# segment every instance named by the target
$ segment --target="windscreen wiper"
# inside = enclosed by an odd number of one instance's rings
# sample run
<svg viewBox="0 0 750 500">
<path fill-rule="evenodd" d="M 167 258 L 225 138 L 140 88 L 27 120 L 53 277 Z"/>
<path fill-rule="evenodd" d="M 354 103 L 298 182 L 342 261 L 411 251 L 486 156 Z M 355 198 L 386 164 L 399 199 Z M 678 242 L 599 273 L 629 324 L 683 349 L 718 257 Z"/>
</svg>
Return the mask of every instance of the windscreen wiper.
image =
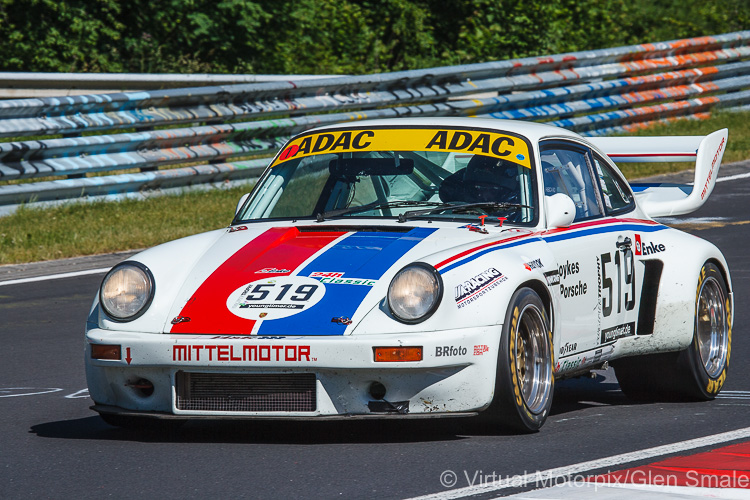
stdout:
<svg viewBox="0 0 750 500">
<path fill-rule="evenodd" d="M 453 213 L 462 213 L 477 208 L 496 210 L 503 210 L 523 208 L 534 209 L 530 206 L 515 203 L 497 202 L 479 202 L 475 203 L 466 203 L 462 204 L 448 203 L 442 203 L 431 208 L 408 211 L 398 215 L 399 222 L 404 222 L 411 217 L 449 210 Z"/>
<path fill-rule="evenodd" d="M 348 207 L 324 212 L 316 214 L 316 218 L 317 222 L 322 222 L 329 218 L 344 215 L 372 210 L 378 210 L 386 208 L 397 208 L 423 206 L 435 208 L 445 205 L 445 203 L 439 202 L 424 201 L 404 200 L 397 200 L 384 203 L 375 202 L 368 204 L 355 207 Z"/>
</svg>

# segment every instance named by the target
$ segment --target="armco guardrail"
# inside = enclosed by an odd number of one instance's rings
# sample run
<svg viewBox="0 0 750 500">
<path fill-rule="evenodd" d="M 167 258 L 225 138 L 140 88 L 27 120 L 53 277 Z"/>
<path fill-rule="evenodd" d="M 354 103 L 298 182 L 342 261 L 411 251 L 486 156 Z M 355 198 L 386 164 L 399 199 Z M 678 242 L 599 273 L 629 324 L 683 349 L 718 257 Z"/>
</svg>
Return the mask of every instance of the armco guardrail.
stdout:
<svg viewBox="0 0 750 500">
<path fill-rule="evenodd" d="M 675 117 L 703 117 L 714 108 L 743 109 L 750 107 L 750 30 L 716 36 L 523 59 L 361 76 L 65 97 L 0 101 L 0 137 L 14 139 L 0 144 L 0 206 L 86 196 L 117 196 L 255 177 L 290 134 L 318 125 L 370 118 L 413 116 L 476 116 L 547 121 L 589 135 L 614 133 Z M 17 180 L 47 178 L 53 176 L 65 178 L 20 184 Z M 26 140 L 22 137 L 62 135 L 62 138 Z"/>
<path fill-rule="evenodd" d="M 0 72 L 0 99 L 21 98 L 88 94 L 99 92 L 107 93 L 125 91 L 240 84 L 312 79 L 320 79 L 322 75 L 262 75 L 240 74 L 146 74 L 92 73 L 41 73 Z"/>
</svg>

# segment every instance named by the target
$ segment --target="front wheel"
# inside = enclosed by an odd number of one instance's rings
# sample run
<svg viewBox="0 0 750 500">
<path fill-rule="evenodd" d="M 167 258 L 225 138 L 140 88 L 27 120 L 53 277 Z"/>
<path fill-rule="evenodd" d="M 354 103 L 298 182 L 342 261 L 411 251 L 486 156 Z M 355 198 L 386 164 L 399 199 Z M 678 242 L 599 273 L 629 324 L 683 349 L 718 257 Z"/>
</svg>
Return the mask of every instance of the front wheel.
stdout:
<svg viewBox="0 0 750 500">
<path fill-rule="evenodd" d="M 721 389 L 726 379 L 731 351 L 731 301 L 727 284 L 716 264 L 706 262 L 700 272 L 696 292 L 694 331 L 692 342 L 687 348 L 679 352 L 648 355 L 617 360 L 613 364 L 622 391 L 631 399 L 642 401 L 675 400 L 713 400 Z"/>
<path fill-rule="evenodd" d="M 497 371 L 493 401 L 487 411 L 494 420 L 503 425 L 522 432 L 534 432 L 539 430 L 547 418 L 552 402 L 554 385 L 552 336 L 545 308 L 538 294 L 529 288 L 522 288 L 515 292 L 510 302 L 503 327 L 498 354 Z"/>
</svg>

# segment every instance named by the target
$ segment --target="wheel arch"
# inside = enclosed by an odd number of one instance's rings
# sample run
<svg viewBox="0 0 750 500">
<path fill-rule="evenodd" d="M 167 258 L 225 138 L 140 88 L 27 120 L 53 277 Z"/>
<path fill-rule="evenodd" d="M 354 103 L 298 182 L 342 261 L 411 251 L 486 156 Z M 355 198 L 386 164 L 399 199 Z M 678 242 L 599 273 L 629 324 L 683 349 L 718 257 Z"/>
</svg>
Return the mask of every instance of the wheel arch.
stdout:
<svg viewBox="0 0 750 500">
<path fill-rule="evenodd" d="M 531 279 L 519 284 L 514 293 L 523 288 L 529 288 L 536 292 L 539 296 L 543 303 L 550 323 L 550 329 L 554 331 L 554 321 L 553 300 L 547 285 L 537 279 Z"/>
<path fill-rule="evenodd" d="M 725 265 L 723 261 L 713 257 L 711 257 L 706 260 L 706 263 L 711 263 L 717 266 L 729 290 L 727 291 L 731 294 L 733 292 L 732 288 L 732 284 L 730 279 L 728 270 Z"/>
</svg>

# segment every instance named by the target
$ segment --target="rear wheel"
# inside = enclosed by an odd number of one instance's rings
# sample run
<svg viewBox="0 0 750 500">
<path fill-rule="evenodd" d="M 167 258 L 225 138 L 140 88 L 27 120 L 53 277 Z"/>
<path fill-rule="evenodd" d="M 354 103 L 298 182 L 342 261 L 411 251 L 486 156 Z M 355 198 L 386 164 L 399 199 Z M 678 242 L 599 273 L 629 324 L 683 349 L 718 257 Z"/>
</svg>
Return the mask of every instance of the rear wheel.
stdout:
<svg viewBox="0 0 750 500">
<path fill-rule="evenodd" d="M 696 294 L 694 333 L 690 346 L 683 351 L 622 359 L 613 363 L 621 389 L 631 399 L 643 401 L 668 400 L 711 400 L 719 393 L 726 379 L 731 351 L 731 306 L 728 288 L 721 272 L 715 264 L 708 262 L 701 268 Z"/>
<path fill-rule="evenodd" d="M 498 356 L 497 372 L 493 402 L 487 411 L 488 415 L 501 424 L 522 432 L 533 432 L 539 430 L 547 418 L 551 406 L 554 386 L 552 337 L 544 305 L 537 293 L 530 289 L 524 288 L 517 291 L 511 299 L 503 327 Z"/>
</svg>

